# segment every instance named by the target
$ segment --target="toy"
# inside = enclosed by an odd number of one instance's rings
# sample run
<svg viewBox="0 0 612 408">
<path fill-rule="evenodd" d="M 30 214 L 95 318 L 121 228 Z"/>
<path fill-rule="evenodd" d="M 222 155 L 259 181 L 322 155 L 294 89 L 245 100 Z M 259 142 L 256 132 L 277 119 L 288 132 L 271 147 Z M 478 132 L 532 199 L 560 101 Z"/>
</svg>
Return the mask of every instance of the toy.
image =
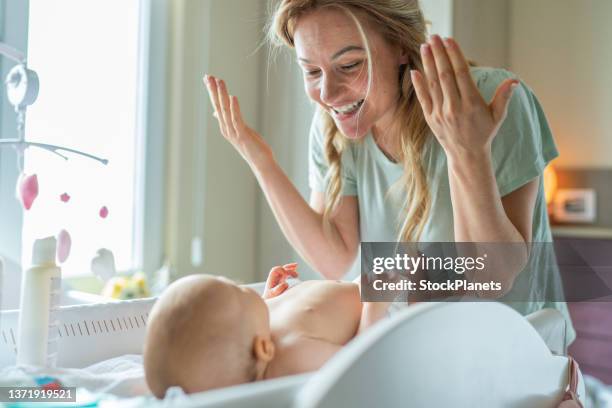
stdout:
<svg viewBox="0 0 612 408">
<path fill-rule="evenodd" d="M 119 276 L 109 279 L 106 283 L 102 293 L 103 296 L 119 299 L 130 299 L 143 298 L 151 296 L 146 280 L 145 274 L 141 272 L 137 272 L 132 276 Z"/>
</svg>

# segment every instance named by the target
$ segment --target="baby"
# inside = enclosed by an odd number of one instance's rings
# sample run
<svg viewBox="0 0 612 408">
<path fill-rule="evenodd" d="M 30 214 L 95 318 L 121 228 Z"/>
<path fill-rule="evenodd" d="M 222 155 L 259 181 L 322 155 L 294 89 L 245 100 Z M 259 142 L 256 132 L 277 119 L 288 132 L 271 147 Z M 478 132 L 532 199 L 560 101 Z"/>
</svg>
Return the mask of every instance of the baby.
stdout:
<svg viewBox="0 0 612 408">
<path fill-rule="evenodd" d="M 316 370 L 353 337 L 386 315 L 388 303 L 361 303 L 359 285 L 355 282 L 329 281 L 324 280 L 306 281 L 289 288 L 287 278 L 298 278 L 296 263 L 271 268 L 262 297 L 252 289 L 239 286 L 229 279 L 205 275 L 192 275 L 178 280 L 169 286 L 154 305 L 148 320 L 144 351 L 144 365 L 147 383 L 155 396 L 162 398 L 169 387 L 177 385 L 189 393 Z"/>
</svg>

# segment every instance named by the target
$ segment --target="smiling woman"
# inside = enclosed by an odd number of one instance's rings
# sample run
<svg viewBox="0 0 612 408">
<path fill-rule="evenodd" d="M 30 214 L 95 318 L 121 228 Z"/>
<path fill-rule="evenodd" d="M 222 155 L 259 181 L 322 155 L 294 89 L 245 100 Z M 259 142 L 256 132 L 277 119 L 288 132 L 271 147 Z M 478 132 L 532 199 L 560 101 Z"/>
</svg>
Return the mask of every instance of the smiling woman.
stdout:
<svg viewBox="0 0 612 408">
<path fill-rule="evenodd" d="M 530 243 L 551 241 L 541 176 L 545 166 L 558 154 L 543 111 L 531 89 L 510 72 L 500 69 L 470 66 L 456 41 L 434 35 L 427 39 L 424 17 L 416 0 L 350 0 L 334 1 L 284 0 L 277 3 L 268 32 L 273 43 L 293 48 L 302 71 L 305 91 L 318 108 L 311 127 L 309 158 L 309 183 L 312 190 L 310 205 L 305 202 L 280 168 L 263 138 L 244 123 L 236 96 L 231 96 L 224 81 L 209 75 L 205 80 L 222 133 L 242 155 L 256 176 L 280 226 L 290 243 L 317 270 L 330 280 L 343 277 L 355 258 L 360 242 L 475 242 L 512 243 L 504 255 L 488 261 L 505 293 L 523 301 L 516 308 L 525 315 L 546 306 L 558 308 L 567 315 L 553 253 L 529 253 Z"/>
</svg>

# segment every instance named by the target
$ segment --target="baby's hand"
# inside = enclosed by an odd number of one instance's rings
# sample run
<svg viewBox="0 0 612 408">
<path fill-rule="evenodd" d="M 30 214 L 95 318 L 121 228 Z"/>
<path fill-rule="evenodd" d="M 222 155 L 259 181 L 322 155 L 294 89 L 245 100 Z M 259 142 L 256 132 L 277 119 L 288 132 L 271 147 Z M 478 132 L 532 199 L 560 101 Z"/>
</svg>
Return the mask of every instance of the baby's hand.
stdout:
<svg viewBox="0 0 612 408">
<path fill-rule="evenodd" d="M 267 279 L 263 297 L 265 299 L 269 299 L 280 295 L 290 286 L 286 281 L 288 277 L 298 278 L 297 267 L 297 263 L 291 263 L 281 266 L 273 267 L 270 271 Z"/>
</svg>

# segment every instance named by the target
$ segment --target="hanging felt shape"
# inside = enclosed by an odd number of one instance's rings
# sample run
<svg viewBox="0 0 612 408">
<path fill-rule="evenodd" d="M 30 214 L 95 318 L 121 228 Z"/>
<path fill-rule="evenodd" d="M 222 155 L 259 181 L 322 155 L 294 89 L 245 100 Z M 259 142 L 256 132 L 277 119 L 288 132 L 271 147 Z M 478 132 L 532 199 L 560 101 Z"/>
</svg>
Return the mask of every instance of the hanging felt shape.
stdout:
<svg viewBox="0 0 612 408">
<path fill-rule="evenodd" d="M 64 263 L 67 259 L 70 253 L 71 247 L 71 236 L 66 230 L 62 229 L 57 236 L 57 253 L 56 255 L 59 263 Z"/>
<path fill-rule="evenodd" d="M 26 175 L 22 173 L 17 184 L 17 195 L 22 205 L 26 210 L 30 210 L 34 201 L 37 197 L 39 192 L 39 187 L 37 178 L 37 174 L 30 175 Z"/>
</svg>

